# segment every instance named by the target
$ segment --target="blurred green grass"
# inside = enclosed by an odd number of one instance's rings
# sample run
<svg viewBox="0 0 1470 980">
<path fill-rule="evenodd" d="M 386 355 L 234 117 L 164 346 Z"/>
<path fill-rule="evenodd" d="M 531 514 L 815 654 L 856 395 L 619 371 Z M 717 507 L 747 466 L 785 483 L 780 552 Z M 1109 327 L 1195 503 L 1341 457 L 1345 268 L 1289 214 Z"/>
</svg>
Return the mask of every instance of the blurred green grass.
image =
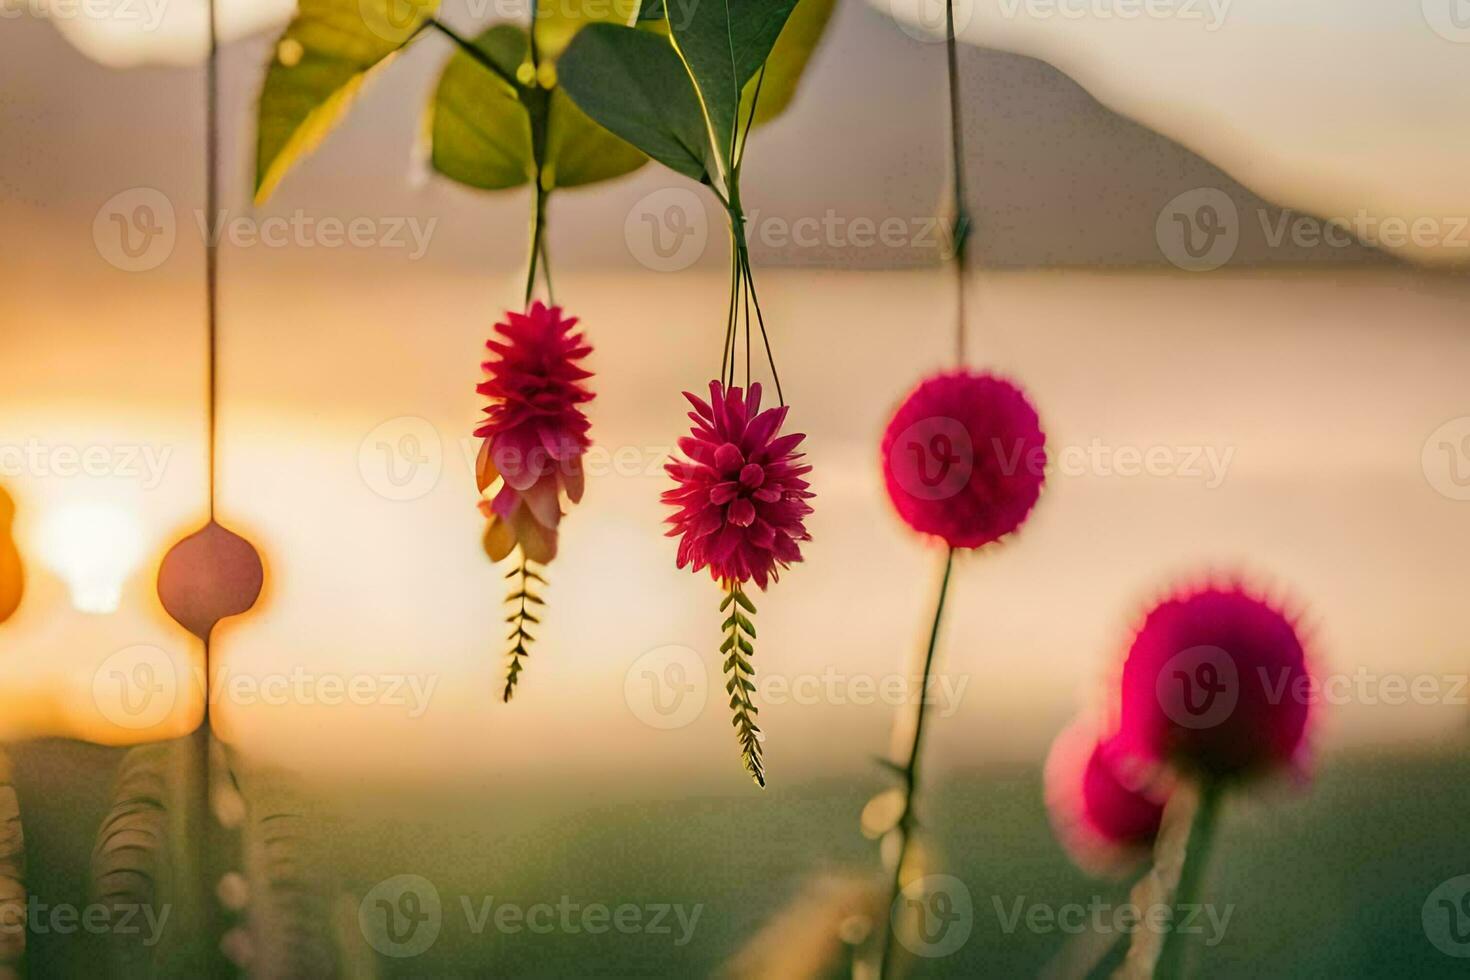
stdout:
<svg viewBox="0 0 1470 980">
<path fill-rule="evenodd" d="M 763 795 L 733 779 L 718 783 L 671 777 L 635 785 L 548 778 L 543 784 L 437 787 L 308 781 L 313 877 L 324 894 L 362 894 L 388 876 L 413 873 L 432 881 L 444 904 L 443 930 L 430 950 L 412 959 L 377 959 L 382 976 L 699 976 L 714 973 L 817 872 L 877 872 L 876 844 L 860 836 L 856 820 L 867 798 L 886 784 L 876 770 L 871 777 L 778 782 Z M 1205 976 L 1464 977 L 1467 963 L 1438 951 L 1423 934 L 1420 908 L 1440 881 L 1470 872 L 1470 836 L 1464 814 L 1470 799 L 1470 753 L 1455 745 L 1441 752 L 1373 751 L 1326 757 L 1310 788 L 1280 788 L 1230 804 L 1206 885 L 1206 901 L 1234 907 L 1222 942 L 1198 953 Z M 949 957 L 914 961 L 914 977 L 1034 976 L 1070 938 L 1061 931 L 1004 930 L 997 907 L 1125 901 L 1125 885 L 1088 879 L 1072 867 L 1049 833 L 1038 769 L 1006 768 L 936 774 L 922 814 L 942 857 L 937 868 L 967 883 L 976 914 L 969 941 Z M 84 903 L 91 842 L 103 814 L 115 752 L 64 743 L 40 743 L 16 748 L 17 784 L 25 817 L 32 889 L 41 901 Z M 498 903 L 680 904 L 703 907 L 691 942 L 677 946 L 678 926 L 668 935 L 622 934 L 473 932 L 460 906 L 492 897 Z M 32 935 L 29 962 L 33 976 L 94 976 L 96 950 L 77 937 Z M 285 784 L 277 777 L 254 780 L 255 793 L 267 799 Z"/>
</svg>

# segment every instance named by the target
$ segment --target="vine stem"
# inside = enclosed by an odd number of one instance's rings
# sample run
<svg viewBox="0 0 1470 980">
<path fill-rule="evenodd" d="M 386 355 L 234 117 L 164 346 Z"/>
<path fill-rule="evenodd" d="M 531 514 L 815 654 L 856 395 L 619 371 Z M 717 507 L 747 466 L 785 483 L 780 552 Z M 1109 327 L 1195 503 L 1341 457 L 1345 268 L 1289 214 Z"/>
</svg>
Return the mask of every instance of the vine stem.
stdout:
<svg viewBox="0 0 1470 980">
<path fill-rule="evenodd" d="M 962 111 L 958 67 L 957 42 L 955 34 L 953 0 L 946 0 L 946 41 L 950 126 L 952 185 L 954 224 L 951 231 L 957 295 L 956 361 L 962 366 L 966 359 L 966 281 L 968 261 L 968 240 L 971 227 L 966 194 L 964 172 L 963 115 Z"/>
<path fill-rule="evenodd" d="M 1199 799 L 1191 820 L 1188 840 L 1172 905 L 1175 914 L 1195 904 L 1203 882 L 1214 840 L 1222 793 L 1219 784 L 1208 779 L 1199 786 Z M 1185 937 L 1177 930 L 1170 929 L 1162 938 L 1156 976 L 1167 978 L 1184 977 L 1188 944 Z"/>
<path fill-rule="evenodd" d="M 904 800 L 895 829 L 899 836 L 900 844 L 890 889 L 879 979 L 890 976 L 895 944 L 892 909 L 902 891 L 903 883 L 902 877 L 915 827 L 915 804 L 919 786 L 920 764 L 926 717 L 927 697 L 956 550 L 951 547 L 947 549 L 925 656 L 915 715 L 915 722 L 907 759 L 899 773 L 903 784 Z"/>
</svg>

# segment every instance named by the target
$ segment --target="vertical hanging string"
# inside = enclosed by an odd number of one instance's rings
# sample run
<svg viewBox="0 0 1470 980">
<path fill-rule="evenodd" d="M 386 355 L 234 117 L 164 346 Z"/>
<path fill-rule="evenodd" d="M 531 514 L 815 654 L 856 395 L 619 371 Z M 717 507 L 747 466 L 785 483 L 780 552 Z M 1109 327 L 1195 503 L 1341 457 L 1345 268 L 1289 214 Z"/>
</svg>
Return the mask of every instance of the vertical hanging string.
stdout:
<svg viewBox="0 0 1470 980">
<path fill-rule="evenodd" d="M 907 759 L 896 765 L 902 783 L 903 801 L 894 831 L 898 834 L 899 845 L 891 883 L 879 973 L 880 980 L 891 975 L 896 943 L 893 923 L 904 884 L 903 877 L 917 824 L 916 812 L 923 741 L 927 716 L 926 704 L 955 556 L 955 547 L 946 549 L 922 671 Z M 955 354 L 957 364 L 962 367 L 966 360 L 966 301 L 967 243 L 970 227 L 964 180 L 963 120 L 960 99 L 957 48 L 954 26 L 953 0 L 946 0 L 946 41 L 950 127 L 953 224 L 953 259 L 957 300 Z"/>
<path fill-rule="evenodd" d="M 207 342 L 207 440 L 209 511 L 210 521 L 214 522 L 216 513 L 217 371 L 217 357 L 218 230 L 217 226 L 219 138 L 218 108 L 218 47 L 215 0 L 207 0 L 208 51 L 206 65 L 205 145 L 206 271 Z"/>
<path fill-rule="evenodd" d="M 523 306 L 529 309 L 534 295 L 538 264 L 545 279 L 548 305 L 553 302 L 551 278 L 545 239 L 547 193 L 544 183 L 543 163 L 547 144 L 547 126 L 544 101 L 537 98 L 532 101 L 532 133 L 535 168 L 533 195 L 533 212 L 527 276 Z M 532 74 L 530 84 L 534 92 L 541 96 L 540 63 L 537 36 L 538 1 L 532 0 L 529 5 L 528 56 Z"/>
<path fill-rule="evenodd" d="M 209 524 L 216 522 L 217 495 L 218 287 L 218 246 L 220 230 L 218 226 L 220 136 L 219 138 L 218 46 L 216 0 L 206 0 L 208 40 L 206 68 L 205 117 L 205 228 L 207 363 L 207 394 L 206 399 Z M 212 632 L 204 637 L 204 675 L 206 728 L 209 714 L 211 676 L 210 647 Z"/>
<path fill-rule="evenodd" d="M 957 50 L 954 22 L 953 0 L 946 0 L 946 40 L 950 125 L 953 225 L 951 232 L 957 296 L 956 355 L 957 364 L 963 366 L 966 359 L 966 325 L 967 321 L 966 284 L 970 220 L 965 189 L 965 161 L 963 145 L 963 117 L 961 105 Z"/>
</svg>

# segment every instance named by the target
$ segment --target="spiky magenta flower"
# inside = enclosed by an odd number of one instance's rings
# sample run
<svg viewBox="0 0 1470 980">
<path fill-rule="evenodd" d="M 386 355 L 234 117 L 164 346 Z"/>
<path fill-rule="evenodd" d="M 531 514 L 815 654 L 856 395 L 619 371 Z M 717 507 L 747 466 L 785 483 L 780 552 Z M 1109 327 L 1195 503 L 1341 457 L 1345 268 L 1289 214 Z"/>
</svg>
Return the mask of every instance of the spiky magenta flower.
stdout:
<svg viewBox="0 0 1470 980">
<path fill-rule="evenodd" d="M 1128 652 L 1122 671 L 1118 734 L 1109 747 L 1127 779 L 1162 764 L 1190 777 L 1213 780 L 1234 780 L 1289 768 L 1300 768 L 1314 691 L 1304 646 L 1293 621 L 1267 601 L 1250 593 L 1239 583 L 1205 585 L 1178 593 L 1155 606 L 1147 615 Z"/>
<path fill-rule="evenodd" d="M 477 480 L 482 491 L 500 477 L 505 483 L 490 505 L 490 513 L 500 521 L 502 540 L 509 536 L 525 545 L 528 536 L 539 538 L 535 545 L 540 554 L 555 553 L 555 533 L 561 516 L 560 493 L 576 503 L 585 489 L 581 458 L 589 445 L 589 422 L 581 407 L 595 396 L 581 383 L 592 375 L 578 364 L 591 350 L 581 333 L 573 333 L 577 318 L 563 318 L 561 308 L 536 301 L 525 314 L 509 312 L 485 346 L 498 356 L 482 365 L 489 376 L 476 390 L 491 400 L 476 436 L 485 438 L 477 468 Z"/>
<path fill-rule="evenodd" d="M 1057 737 L 1048 756 L 1044 777 L 1047 806 L 1054 832 L 1078 866 L 1091 873 L 1102 875 L 1122 874 L 1146 856 L 1160 828 L 1164 807 L 1163 800 L 1128 787 L 1116 772 L 1105 743 L 1099 741 L 1095 727 L 1085 720 L 1074 722 Z"/>
<path fill-rule="evenodd" d="M 929 377 L 908 395 L 892 418 L 883 437 L 881 450 L 886 489 L 901 518 L 916 531 L 937 536 L 953 547 L 976 548 L 1003 537 L 1022 525 L 1039 496 L 1046 467 L 1045 439 L 1036 412 L 1020 388 L 1000 377 L 963 370 Z"/>
<path fill-rule="evenodd" d="M 665 467 L 678 485 L 662 494 L 662 499 L 676 508 L 668 535 L 681 537 L 677 557 L 678 568 L 690 565 L 696 572 L 708 566 L 714 579 L 722 583 L 755 581 L 762 590 L 778 577 L 778 569 L 802 560 L 798 542 L 810 540 L 803 519 L 811 513 L 809 483 L 803 478 L 812 467 L 798 463 L 804 454 L 793 452 L 806 436 L 802 434 L 777 435 L 788 413 L 787 406 L 760 411 L 761 385 L 752 383 L 748 392 L 712 381 L 708 404 L 689 392 L 683 393 L 693 406 L 691 435 L 678 440 L 687 460 L 673 459 Z"/>
</svg>

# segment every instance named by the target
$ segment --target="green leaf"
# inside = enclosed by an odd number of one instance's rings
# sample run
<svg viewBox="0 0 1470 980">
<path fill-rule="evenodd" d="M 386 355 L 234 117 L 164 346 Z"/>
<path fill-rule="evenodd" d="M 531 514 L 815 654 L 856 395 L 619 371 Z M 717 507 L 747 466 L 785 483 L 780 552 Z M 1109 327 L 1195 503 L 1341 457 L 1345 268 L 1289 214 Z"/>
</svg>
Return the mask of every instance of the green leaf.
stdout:
<svg viewBox="0 0 1470 980">
<path fill-rule="evenodd" d="M 744 87 L 766 60 L 798 0 L 665 0 L 665 11 L 672 41 L 691 75 L 723 166 L 732 163 L 738 112 Z"/>
<path fill-rule="evenodd" d="M 369 75 L 384 65 L 419 32 L 437 10 L 439 0 L 300 0 L 299 11 L 275 46 L 273 58 L 267 71 L 258 106 L 255 198 L 258 204 L 269 197 L 286 173 L 299 160 L 310 153 L 343 116 Z"/>
<path fill-rule="evenodd" d="M 806 67 L 829 22 L 836 0 L 799 0 L 766 61 L 764 76 L 760 82 L 759 101 L 756 106 L 754 125 L 759 126 L 781 115 L 793 100 Z M 744 86 L 739 120 L 748 119 L 756 89 L 756 78 Z"/>
<path fill-rule="evenodd" d="M 665 37 L 653 33 L 611 24 L 592 24 L 582 29 L 572 40 L 557 65 L 560 84 L 584 114 L 640 150 L 679 173 L 697 180 L 704 179 L 710 141 L 696 92 L 678 56 Z"/>
<path fill-rule="evenodd" d="M 436 171 L 462 184 L 491 191 L 519 186 L 535 179 L 536 169 L 532 141 L 531 118 L 516 88 L 463 50 L 457 48 L 442 72 L 432 100 L 426 122 L 430 141 L 430 163 Z M 512 24 L 500 24 L 489 29 L 470 42 L 510 78 L 515 78 L 521 66 L 528 63 L 529 42 L 525 30 Z"/>
<path fill-rule="evenodd" d="M 586 115 L 559 86 L 552 91 L 548 113 L 546 184 L 547 188 L 584 186 L 621 176 L 636 170 L 647 162 L 648 157 L 623 139 L 603 128 Z"/>
<path fill-rule="evenodd" d="M 590 23 L 632 24 L 640 0 L 544 0 L 536 7 L 536 33 L 539 59 L 543 62 L 556 61 L 579 30 Z"/>
</svg>

